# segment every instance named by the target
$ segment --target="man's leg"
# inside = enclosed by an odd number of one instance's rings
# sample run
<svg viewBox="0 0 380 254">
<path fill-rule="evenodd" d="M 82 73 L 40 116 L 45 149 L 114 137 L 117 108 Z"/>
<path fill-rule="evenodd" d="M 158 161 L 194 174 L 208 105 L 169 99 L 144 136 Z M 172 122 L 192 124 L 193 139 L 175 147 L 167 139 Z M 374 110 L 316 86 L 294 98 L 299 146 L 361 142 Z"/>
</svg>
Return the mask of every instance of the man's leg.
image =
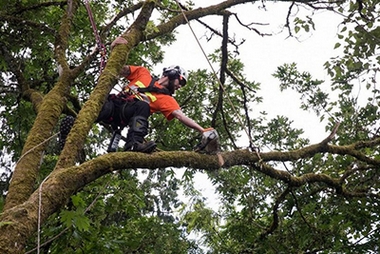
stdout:
<svg viewBox="0 0 380 254">
<path fill-rule="evenodd" d="M 141 116 L 135 116 L 137 117 L 132 117 L 129 123 L 129 130 L 127 136 L 127 140 L 124 149 L 126 151 L 132 151 L 148 153 L 152 153 L 156 146 L 155 142 L 151 141 L 145 142 L 144 144 L 144 138 L 148 133 L 148 121 L 145 117 Z"/>
<path fill-rule="evenodd" d="M 144 143 L 144 138 L 148 133 L 148 126 L 149 128 L 148 118 L 150 114 L 150 110 L 149 105 L 145 102 L 141 101 L 137 101 L 127 106 L 122 110 L 122 118 L 126 120 L 129 119 L 128 126 L 129 124 L 129 128 L 127 136 L 127 140 L 124 149 L 126 151 L 134 151 L 138 152 L 151 153 L 155 149 L 156 145 L 154 141 L 149 141 Z"/>
</svg>

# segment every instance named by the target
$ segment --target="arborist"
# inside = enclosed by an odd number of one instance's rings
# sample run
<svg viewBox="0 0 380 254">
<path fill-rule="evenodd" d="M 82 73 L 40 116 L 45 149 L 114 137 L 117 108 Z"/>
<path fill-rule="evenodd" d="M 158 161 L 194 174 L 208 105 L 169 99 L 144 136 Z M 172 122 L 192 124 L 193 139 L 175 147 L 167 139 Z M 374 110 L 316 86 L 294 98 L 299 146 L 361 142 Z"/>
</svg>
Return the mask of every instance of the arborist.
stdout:
<svg viewBox="0 0 380 254">
<path fill-rule="evenodd" d="M 129 125 L 124 151 L 132 151 L 150 153 L 155 149 L 156 145 L 154 141 L 144 142 L 144 138 L 148 133 L 148 119 L 151 114 L 158 112 L 162 113 L 168 121 L 176 118 L 188 127 L 198 131 L 202 134 L 213 130 L 217 134 L 213 128 L 209 128 L 205 129 L 183 113 L 178 103 L 172 95 L 180 88 L 186 85 L 187 81 L 187 73 L 182 67 L 174 65 L 163 69 L 162 76 L 157 80 L 151 76 L 151 74 L 146 68 L 141 66 L 126 65 L 122 67 L 119 75 L 127 79 L 130 82 L 124 87 L 122 92 L 116 96 L 109 96 L 108 103 L 112 103 L 113 110 L 110 110 L 106 103 L 103 107 L 97 120 L 98 121 L 108 122 L 114 128 L 114 134 L 108 152 L 116 151 L 118 143 L 120 139 L 120 130 Z M 111 49 L 119 44 L 127 44 L 128 42 L 123 37 L 118 37 L 111 43 Z M 117 109 L 115 111 L 115 103 Z"/>
</svg>

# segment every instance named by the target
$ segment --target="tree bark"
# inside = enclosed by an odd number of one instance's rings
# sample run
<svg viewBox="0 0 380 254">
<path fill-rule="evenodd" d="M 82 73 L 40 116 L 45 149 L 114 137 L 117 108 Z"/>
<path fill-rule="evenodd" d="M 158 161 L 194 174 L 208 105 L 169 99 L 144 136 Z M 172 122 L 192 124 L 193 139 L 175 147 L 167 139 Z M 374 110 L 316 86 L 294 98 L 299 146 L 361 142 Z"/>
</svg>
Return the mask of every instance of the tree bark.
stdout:
<svg viewBox="0 0 380 254">
<path fill-rule="evenodd" d="M 324 174 L 318 174 L 312 173 L 300 176 L 295 176 L 288 172 L 268 166 L 265 161 L 292 161 L 305 158 L 309 158 L 318 153 L 340 154 L 344 152 L 358 158 L 356 147 L 370 146 L 379 143 L 380 139 L 375 142 L 360 143 L 342 147 L 329 145 L 324 141 L 298 150 L 284 152 L 277 152 L 259 153 L 246 150 L 240 150 L 229 152 L 223 152 L 216 155 L 209 155 L 186 151 L 160 152 L 149 154 L 126 152 L 111 153 L 100 156 L 79 166 L 74 166 L 55 171 L 49 176 L 39 189 L 34 192 L 27 201 L 10 209 L 5 210 L 1 217 L 0 232 L 0 252 L 6 254 L 10 253 L 14 254 L 23 252 L 27 239 L 38 230 L 38 215 L 42 224 L 53 213 L 63 206 L 73 194 L 98 178 L 113 171 L 140 168 L 151 169 L 173 167 L 185 167 L 201 169 L 207 171 L 223 170 L 220 165 L 219 157 L 223 158 L 225 168 L 244 165 L 250 166 L 271 177 L 287 183 L 291 186 L 298 186 L 314 182 L 321 182 L 336 190 L 339 195 L 363 197 L 369 193 L 351 193 L 345 190 L 341 178 L 334 178 Z M 380 165 L 380 160 L 371 159 L 373 164 Z M 379 194 L 370 194 L 379 197 Z"/>
</svg>

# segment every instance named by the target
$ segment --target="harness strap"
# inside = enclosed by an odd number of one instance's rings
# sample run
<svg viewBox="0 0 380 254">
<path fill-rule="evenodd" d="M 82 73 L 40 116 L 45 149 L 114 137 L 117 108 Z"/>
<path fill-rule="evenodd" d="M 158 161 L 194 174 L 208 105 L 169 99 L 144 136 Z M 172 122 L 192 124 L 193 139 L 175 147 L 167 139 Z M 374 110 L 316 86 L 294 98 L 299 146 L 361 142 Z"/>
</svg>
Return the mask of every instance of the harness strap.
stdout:
<svg viewBox="0 0 380 254">
<path fill-rule="evenodd" d="M 171 96 L 172 95 L 169 91 L 168 89 L 164 88 L 159 88 L 155 86 L 154 85 L 157 80 L 157 79 L 152 77 L 152 79 L 148 87 L 142 88 L 138 88 L 137 90 L 142 93 L 151 92 L 159 93 L 169 95 Z"/>
</svg>

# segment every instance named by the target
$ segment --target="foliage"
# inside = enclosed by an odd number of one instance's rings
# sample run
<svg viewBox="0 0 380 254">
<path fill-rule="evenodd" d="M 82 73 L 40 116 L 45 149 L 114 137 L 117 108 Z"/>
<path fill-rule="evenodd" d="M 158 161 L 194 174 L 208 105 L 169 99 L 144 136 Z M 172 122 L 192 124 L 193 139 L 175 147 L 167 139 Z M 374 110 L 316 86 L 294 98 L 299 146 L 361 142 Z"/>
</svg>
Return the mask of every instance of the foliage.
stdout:
<svg viewBox="0 0 380 254">
<path fill-rule="evenodd" d="M 99 53 L 84 1 L 41 1 L 37 0 L 9 1 L 0 0 L 0 68 L 1 118 L 0 151 L 1 172 L 0 179 L 0 251 L 6 253 L 32 253 L 38 248 L 44 253 L 373 253 L 379 252 L 379 164 L 379 90 L 377 86 L 379 31 L 378 23 L 379 5 L 376 1 L 307 1 L 279 2 L 225 1 L 197 10 L 197 4 L 189 1 L 180 9 L 177 1 L 89 1 L 100 36 L 107 49 L 107 65 L 101 70 Z M 182 10 L 188 19 L 202 24 L 212 36 L 208 39 L 221 45 L 207 59 L 218 69 L 217 74 L 207 69 L 190 70 L 188 84 L 175 94 L 185 114 L 204 127 L 212 126 L 218 130 L 222 142 L 220 155 L 207 155 L 191 152 L 200 136 L 177 121 L 167 122 L 161 114 L 150 117 L 150 138 L 157 142 L 159 151 L 150 155 L 135 153 L 104 154 L 110 138 L 109 125 L 93 124 L 108 93 L 123 84 L 116 75 L 123 64 L 143 65 L 153 70 L 166 58 L 164 48 L 175 44 L 178 26 L 186 23 Z M 331 80 L 320 80 L 312 76 L 309 70 L 301 71 L 296 63 L 287 63 L 278 67 L 273 76 L 278 79 L 279 90 L 291 89 L 299 94 L 300 108 L 318 116 L 331 135 L 316 145 L 304 136 L 304 130 L 294 127 L 294 120 L 288 115 L 271 117 L 265 112 L 253 112 L 254 105 L 261 103 L 260 84 L 247 78 L 245 65 L 239 57 L 239 46 L 235 39 L 220 32 L 224 27 L 202 21 L 206 16 L 231 15 L 229 21 L 261 36 L 256 19 L 244 24 L 239 12 L 248 7 L 253 13 L 264 11 L 277 4 L 289 9 L 283 26 L 292 38 L 319 28 L 313 19 L 313 13 L 327 10 L 343 17 L 335 47 L 344 53 L 328 60 L 324 66 Z M 57 145 L 60 119 L 70 114 L 77 119 L 62 152 Z M 201 174 L 213 186 L 219 207 L 209 207 L 207 198 L 196 187 L 196 174 Z M 110 42 L 120 34 L 130 43 L 109 49 Z M 240 149 L 240 138 L 249 139 L 249 149 Z M 217 39 L 224 37 L 233 48 L 233 53 Z M 248 38 L 248 33 L 235 37 Z M 305 9 L 306 14 L 296 11 Z"/>
<path fill-rule="evenodd" d="M 176 187 L 172 188 L 177 180 L 173 178 L 170 186 L 163 187 L 163 181 L 152 180 L 162 174 L 168 174 L 164 171 L 151 171 L 143 182 L 139 182 L 136 176 L 140 173 L 136 170 L 116 172 L 111 175 L 103 178 L 86 187 L 83 191 L 72 197 L 67 210 L 63 210 L 58 214 L 51 217 L 46 230 L 42 236 L 48 241 L 65 229 L 65 234 L 56 241 L 50 243 L 48 249 L 53 253 L 75 253 L 79 251 L 87 253 L 131 253 L 135 252 L 148 253 L 154 252 L 161 253 L 187 253 L 196 250 L 196 246 L 186 239 L 184 234 L 171 215 L 172 211 L 170 205 L 178 206 L 176 199 L 171 196 L 176 196 Z M 156 196 L 156 191 L 161 193 Z"/>
</svg>

